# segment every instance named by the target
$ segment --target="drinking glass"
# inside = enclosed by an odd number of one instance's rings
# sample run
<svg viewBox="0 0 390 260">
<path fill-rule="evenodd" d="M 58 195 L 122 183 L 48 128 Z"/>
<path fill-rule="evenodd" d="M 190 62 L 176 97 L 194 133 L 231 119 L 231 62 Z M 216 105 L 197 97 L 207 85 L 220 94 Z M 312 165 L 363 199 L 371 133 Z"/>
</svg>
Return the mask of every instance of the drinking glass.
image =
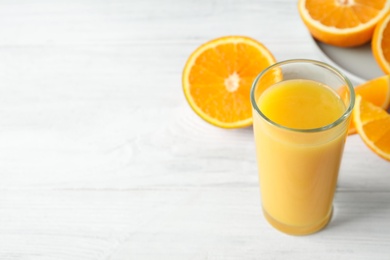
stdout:
<svg viewBox="0 0 390 260">
<path fill-rule="evenodd" d="M 354 89 L 350 81 L 336 69 L 329 65 L 322 62 L 311 60 L 298 59 L 283 61 L 272 65 L 260 73 L 253 83 L 250 95 L 253 111 L 253 123 L 262 207 L 265 218 L 273 227 L 287 234 L 302 235 L 317 232 L 326 226 L 331 219 L 333 208 L 333 200 L 346 137 L 355 98 Z M 265 106 L 266 98 L 270 91 L 294 81 L 297 88 L 301 88 L 296 84 L 306 81 L 313 82 L 330 90 L 342 104 L 341 115 L 333 121 L 318 127 L 299 127 L 300 118 L 305 117 L 311 109 L 300 111 L 301 116 L 293 117 L 298 127 L 288 126 L 270 119 L 261 106 Z M 291 117 L 291 112 L 305 109 L 296 96 L 297 102 L 294 106 L 284 107 L 283 111 L 270 111 L 278 114 L 282 117 Z M 327 117 L 334 107 L 330 106 L 321 114 L 317 114 L 313 120 L 320 120 Z M 280 91 L 273 96 L 272 102 L 285 96 L 284 91 Z M 311 98 L 312 92 L 300 92 L 306 98 Z M 282 110 L 281 106 L 273 109 Z"/>
</svg>

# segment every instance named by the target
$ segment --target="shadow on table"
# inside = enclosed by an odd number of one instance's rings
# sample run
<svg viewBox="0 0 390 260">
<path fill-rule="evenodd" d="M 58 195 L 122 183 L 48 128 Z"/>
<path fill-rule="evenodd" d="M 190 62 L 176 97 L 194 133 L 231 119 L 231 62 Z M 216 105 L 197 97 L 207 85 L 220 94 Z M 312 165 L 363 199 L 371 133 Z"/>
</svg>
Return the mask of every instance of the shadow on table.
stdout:
<svg viewBox="0 0 390 260">
<path fill-rule="evenodd" d="M 334 210 L 332 219 L 327 228 L 329 229 L 345 227 L 353 227 L 353 228 L 365 226 L 376 225 L 379 227 L 384 225 L 389 227 L 388 220 L 390 213 L 390 191 L 375 192 L 369 191 L 344 191 L 336 193 L 334 204 Z"/>
</svg>

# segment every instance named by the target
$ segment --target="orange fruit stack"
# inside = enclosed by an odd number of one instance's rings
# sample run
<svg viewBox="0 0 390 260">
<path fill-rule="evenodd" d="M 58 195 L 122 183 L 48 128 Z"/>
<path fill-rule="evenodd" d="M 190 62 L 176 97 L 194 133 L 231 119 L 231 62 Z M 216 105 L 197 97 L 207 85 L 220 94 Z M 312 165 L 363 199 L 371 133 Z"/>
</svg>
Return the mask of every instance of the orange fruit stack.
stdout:
<svg viewBox="0 0 390 260">
<path fill-rule="evenodd" d="M 386 75 L 368 81 L 356 87 L 355 88 L 355 92 L 356 96 L 359 95 L 365 100 L 371 103 L 384 109 L 388 109 L 390 105 L 390 75 Z M 355 124 L 353 118 L 348 130 L 348 134 L 355 134 L 356 132 Z M 347 93 L 340 93 L 342 97 Z"/>
<path fill-rule="evenodd" d="M 249 96 L 252 83 L 257 75 L 264 69 L 270 65 L 276 62 L 270 51 L 261 43 L 253 39 L 242 36 L 227 36 L 212 40 L 202 45 L 192 53 L 186 63 L 182 76 L 182 82 L 184 94 L 189 104 L 196 114 L 206 121 L 216 126 L 224 128 L 238 128 L 248 126 L 252 124 L 252 110 Z"/>
<path fill-rule="evenodd" d="M 373 55 L 381 69 L 387 74 L 390 74 L 390 0 L 298 0 L 298 8 L 300 16 L 307 28 L 314 38 L 324 43 L 341 47 L 351 47 L 358 46 L 371 41 L 371 47 Z M 358 133 L 366 144 L 376 153 L 385 159 L 390 160 L 390 116 L 386 111 L 390 105 L 390 75 L 385 75 L 368 81 L 360 85 L 355 88 L 356 97 L 356 102 L 351 123 L 348 130 L 348 134 Z M 344 87 L 339 90 L 340 98 L 345 98 L 347 94 Z"/>
<path fill-rule="evenodd" d="M 367 42 L 371 39 L 376 25 L 384 16 L 389 9 L 389 2 L 386 0 L 325 0 L 299 0 L 298 5 L 298 10 L 303 21 L 313 37 L 325 43 L 337 46 L 344 47 L 358 46 Z"/>
<path fill-rule="evenodd" d="M 355 101 L 355 106 L 353 110 L 353 114 L 348 131 L 348 135 L 358 133 L 366 144 L 376 153 L 382 157 L 388 159 L 390 147 L 390 123 L 389 119 L 384 119 L 390 116 L 386 111 L 390 106 L 390 75 L 386 75 L 368 81 L 354 88 L 356 96 Z M 349 93 L 344 86 L 337 91 L 342 99 L 346 98 Z"/>
</svg>

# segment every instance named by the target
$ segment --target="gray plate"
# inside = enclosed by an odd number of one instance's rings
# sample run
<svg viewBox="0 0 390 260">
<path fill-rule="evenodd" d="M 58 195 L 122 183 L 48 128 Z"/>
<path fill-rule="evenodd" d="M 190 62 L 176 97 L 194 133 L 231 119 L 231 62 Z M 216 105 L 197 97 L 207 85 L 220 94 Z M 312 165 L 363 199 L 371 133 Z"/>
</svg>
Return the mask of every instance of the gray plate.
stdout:
<svg viewBox="0 0 390 260">
<path fill-rule="evenodd" d="M 324 61 L 332 65 L 340 70 L 351 80 L 353 84 L 357 85 L 374 78 L 384 75 L 383 71 L 379 67 L 376 62 L 373 56 L 371 51 L 371 47 L 370 42 L 362 46 L 350 48 L 344 48 L 328 45 L 313 39 L 314 44 L 319 51 Z"/>
</svg>

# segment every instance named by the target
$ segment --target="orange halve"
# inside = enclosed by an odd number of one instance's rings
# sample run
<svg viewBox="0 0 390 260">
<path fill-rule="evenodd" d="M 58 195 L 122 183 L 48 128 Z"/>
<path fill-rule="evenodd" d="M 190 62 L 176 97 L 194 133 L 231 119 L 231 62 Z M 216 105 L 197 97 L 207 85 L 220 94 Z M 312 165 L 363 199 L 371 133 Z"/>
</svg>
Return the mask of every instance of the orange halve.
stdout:
<svg viewBox="0 0 390 260">
<path fill-rule="evenodd" d="M 184 94 L 189 104 L 196 114 L 206 121 L 216 126 L 224 128 L 238 128 L 248 126 L 252 124 L 252 111 L 250 99 L 250 90 L 255 77 L 263 70 L 275 62 L 275 59 L 269 50 L 262 44 L 255 40 L 248 37 L 240 36 L 227 36 L 212 40 L 202 45 L 191 54 L 185 65 L 182 77 L 182 82 Z"/>
<path fill-rule="evenodd" d="M 299 0 L 298 9 L 301 17 L 303 21 L 313 37 L 325 43 L 337 46 L 344 47 L 358 46 L 367 42 L 371 39 L 376 25 L 384 16 L 390 8 L 390 2 L 385 0 L 304 0 Z"/>
<path fill-rule="evenodd" d="M 353 112 L 353 116 L 355 123 L 357 131 L 366 145 L 373 151 L 378 155 L 383 158 L 390 161 L 390 115 L 384 109 L 369 102 L 364 100 L 359 94 L 356 99 L 355 108 Z"/>
</svg>

